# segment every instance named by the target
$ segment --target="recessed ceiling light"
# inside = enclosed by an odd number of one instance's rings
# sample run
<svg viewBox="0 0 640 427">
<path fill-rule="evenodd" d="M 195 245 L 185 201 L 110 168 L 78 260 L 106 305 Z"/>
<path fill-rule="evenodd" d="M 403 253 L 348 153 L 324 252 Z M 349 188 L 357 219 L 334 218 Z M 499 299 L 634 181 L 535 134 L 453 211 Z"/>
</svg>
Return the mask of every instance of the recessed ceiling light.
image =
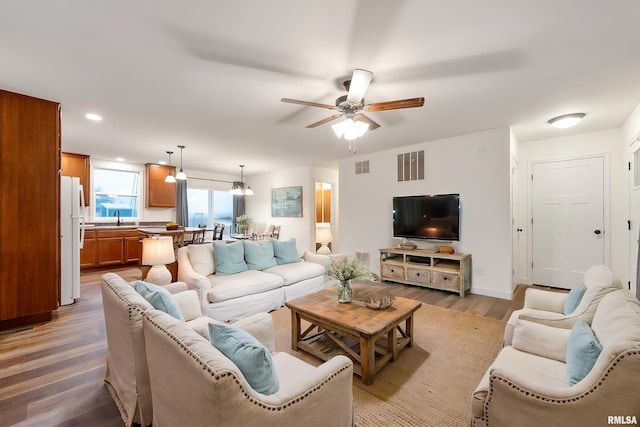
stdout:
<svg viewBox="0 0 640 427">
<path fill-rule="evenodd" d="M 88 119 L 94 121 L 101 121 L 103 117 L 97 114 L 92 113 L 88 113 L 84 116 Z"/>
<path fill-rule="evenodd" d="M 115 159 L 118 161 L 122 161 L 120 162 L 125 161 L 125 158 L 119 157 L 118 157 Z"/>
<path fill-rule="evenodd" d="M 556 128 L 561 128 L 561 129 L 573 127 L 578 123 L 585 117 L 585 113 L 572 113 L 574 114 L 569 114 L 556 117 L 549 120 L 548 123 L 552 126 Z"/>
</svg>

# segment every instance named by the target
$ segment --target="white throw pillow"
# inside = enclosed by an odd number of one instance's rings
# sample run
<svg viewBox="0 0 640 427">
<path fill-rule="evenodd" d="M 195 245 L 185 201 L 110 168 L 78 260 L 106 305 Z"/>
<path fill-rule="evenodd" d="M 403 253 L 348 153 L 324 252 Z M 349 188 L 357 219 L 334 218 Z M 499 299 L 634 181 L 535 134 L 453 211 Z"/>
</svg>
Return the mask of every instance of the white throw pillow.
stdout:
<svg viewBox="0 0 640 427">
<path fill-rule="evenodd" d="M 194 319 L 202 316 L 201 308 L 200 303 L 197 292 L 193 290 L 188 290 L 174 294 L 172 294 L 183 316 L 185 321 L 190 321 Z"/>
<path fill-rule="evenodd" d="M 187 246 L 189 253 L 189 257 L 194 271 L 206 277 L 215 273 L 215 264 L 214 259 L 213 244 L 209 243 L 210 244 L 196 244 Z"/>
</svg>

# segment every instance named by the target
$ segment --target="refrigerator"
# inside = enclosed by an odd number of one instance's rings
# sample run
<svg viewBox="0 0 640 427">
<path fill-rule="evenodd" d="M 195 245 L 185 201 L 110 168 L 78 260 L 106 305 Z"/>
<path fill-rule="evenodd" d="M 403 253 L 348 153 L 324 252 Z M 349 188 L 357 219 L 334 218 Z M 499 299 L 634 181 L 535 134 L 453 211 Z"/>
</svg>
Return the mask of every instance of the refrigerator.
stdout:
<svg viewBox="0 0 640 427">
<path fill-rule="evenodd" d="M 61 253 L 61 278 L 60 305 L 68 305 L 74 303 L 75 299 L 80 297 L 80 251 L 83 247 L 85 223 L 84 218 L 84 193 L 78 177 L 70 177 L 62 176 L 60 189 L 61 199 L 60 207 Z"/>
</svg>

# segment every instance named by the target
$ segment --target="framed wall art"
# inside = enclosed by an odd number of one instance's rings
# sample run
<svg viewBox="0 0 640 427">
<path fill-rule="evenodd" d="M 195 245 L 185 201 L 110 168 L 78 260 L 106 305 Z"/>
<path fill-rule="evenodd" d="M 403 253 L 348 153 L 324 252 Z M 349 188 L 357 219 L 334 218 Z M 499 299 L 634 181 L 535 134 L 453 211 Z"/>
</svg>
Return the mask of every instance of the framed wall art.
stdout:
<svg viewBox="0 0 640 427">
<path fill-rule="evenodd" d="M 302 186 L 291 186 L 293 187 L 272 188 L 271 201 L 271 205 L 272 217 L 302 217 L 302 205 L 303 201 Z"/>
</svg>

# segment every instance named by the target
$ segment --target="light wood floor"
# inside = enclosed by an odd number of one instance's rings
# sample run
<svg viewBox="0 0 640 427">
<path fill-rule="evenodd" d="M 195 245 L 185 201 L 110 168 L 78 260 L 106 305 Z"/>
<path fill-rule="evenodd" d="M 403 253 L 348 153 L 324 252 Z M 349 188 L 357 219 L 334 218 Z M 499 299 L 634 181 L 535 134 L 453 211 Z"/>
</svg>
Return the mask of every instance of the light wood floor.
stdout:
<svg viewBox="0 0 640 427">
<path fill-rule="evenodd" d="M 55 313 L 52 321 L 23 331 L 8 333 L 0 333 L 0 426 L 121 426 L 122 422 L 113 401 L 103 385 L 107 346 L 99 282 L 104 271 L 82 272 L 81 297 L 75 304 L 59 308 Z M 513 310 L 522 307 L 526 286 L 518 286 L 512 301 L 470 294 L 462 298 L 453 293 L 397 284 L 387 284 L 394 295 L 415 299 L 425 303 L 471 314 L 506 321 Z M 138 268 L 128 268 L 114 270 L 127 280 L 139 279 L 141 274 Z"/>
</svg>

